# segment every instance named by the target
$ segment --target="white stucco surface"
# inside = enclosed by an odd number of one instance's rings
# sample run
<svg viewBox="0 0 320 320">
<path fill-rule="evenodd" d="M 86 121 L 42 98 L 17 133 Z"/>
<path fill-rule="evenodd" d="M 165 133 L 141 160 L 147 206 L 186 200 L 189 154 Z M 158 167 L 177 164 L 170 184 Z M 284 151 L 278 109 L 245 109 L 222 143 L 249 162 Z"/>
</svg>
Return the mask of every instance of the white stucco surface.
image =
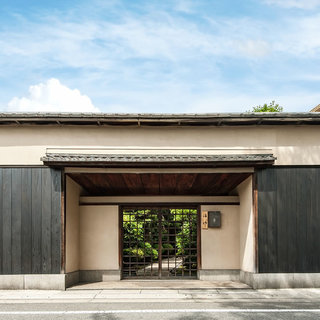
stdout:
<svg viewBox="0 0 320 320">
<path fill-rule="evenodd" d="M 209 127 L 102 127 L 90 126 L 86 127 L 74 126 L 0 126 L 0 165 L 38 165 L 43 163 L 39 160 L 46 152 L 48 148 L 54 148 L 63 152 L 68 152 L 73 149 L 84 152 L 92 150 L 95 152 L 123 153 L 146 153 L 157 154 L 164 153 L 199 154 L 203 153 L 208 154 L 239 153 L 256 152 L 272 152 L 277 158 L 276 165 L 320 165 L 320 147 L 318 140 L 320 133 L 320 126 L 289 126 Z"/>
<path fill-rule="evenodd" d="M 202 269 L 208 270 L 213 269 L 240 269 L 239 258 L 239 205 L 201 205 L 201 211 L 221 211 L 221 228 L 217 228 L 201 229 L 201 249 Z"/>
<path fill-rule="evenodd" d="M 79 255 L 80 251 L 79 234 L 80 219 L 79 218 L 79 198 L 81 187 L 69 177 L 66 177 L 66 233 L 66 272 L 71 272 L 79 270 Z"/>
<path fill-rule="evenodd" d="M 118 206 L 112 206 L 102 205 L 96 206 L 89 205 L 80 207 L 80 270 L 119 270 L 119 255 L 118 210 Z"/>
<path fill-rule="evenodd" d="M 239 215 L 240 221 L 239 225 L 240 231 L 240 269 L 247 272 L 255 272 L 255 250 L 254 227 L 253 202 L 252 195 L 252 177 L 249 177 L 236 188 L 239 194 L 240 200 Z"/>
</svg>

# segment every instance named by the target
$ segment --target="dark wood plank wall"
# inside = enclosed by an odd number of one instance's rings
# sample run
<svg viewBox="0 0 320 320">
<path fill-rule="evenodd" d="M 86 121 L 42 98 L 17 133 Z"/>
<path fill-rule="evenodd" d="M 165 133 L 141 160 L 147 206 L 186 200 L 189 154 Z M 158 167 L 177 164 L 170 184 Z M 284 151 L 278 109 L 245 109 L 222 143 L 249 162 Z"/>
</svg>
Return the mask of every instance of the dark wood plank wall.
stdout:
<svg viewBox="0 0 320 320">
<path fill-rule="evenodd" d="M 320 272 L 320 168 L 314 167 L 275 167 L 271 168 L 257 170 L 258 201 L 258 242 L 259 272 L 284 272 L 288 273 L 313 272 Z"/>
<path fill-rule="evenodd" d="M 3 172 L 1 167 L 0 169 L 0 184 L 1 188 L 0 197 L 0 260 L 1 258 L 0 265 L 0 274 L 2 274 L 3 270 L 3 215 L 4 217 L 3 210 L 3 188 L 2 190 L 3 182 Z"/>
<path fill-rule="evenodd" d="M 49 274 L 60 273 L 61 265 L 61 171 L 48 168 L 0 168 L 0 274 Z"/>
</svg>

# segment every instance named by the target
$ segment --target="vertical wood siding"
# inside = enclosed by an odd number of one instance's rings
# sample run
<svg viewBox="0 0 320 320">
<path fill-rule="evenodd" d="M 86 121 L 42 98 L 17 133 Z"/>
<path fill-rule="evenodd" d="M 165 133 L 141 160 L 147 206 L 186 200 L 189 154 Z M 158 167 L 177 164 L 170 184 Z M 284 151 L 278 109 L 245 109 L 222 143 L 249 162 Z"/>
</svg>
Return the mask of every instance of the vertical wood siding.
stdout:
<svg viewBox="0 0 320 320">
<path fill-rule="evenodd" d="M 60 273 L 61 265 L 61 171 L 48 168 L 0 168 L 0 274 L 45 274 Z"/>
<path fill-rule="evenodd" d="M 320 168 L 312 167 L 275 167 L 271 168 L 258 170 L 257 175 L 258 197 L 258 242 L 259 272 L 282 272 L 286 273 L 313 272 L 320 272 Z"/>
</svg>

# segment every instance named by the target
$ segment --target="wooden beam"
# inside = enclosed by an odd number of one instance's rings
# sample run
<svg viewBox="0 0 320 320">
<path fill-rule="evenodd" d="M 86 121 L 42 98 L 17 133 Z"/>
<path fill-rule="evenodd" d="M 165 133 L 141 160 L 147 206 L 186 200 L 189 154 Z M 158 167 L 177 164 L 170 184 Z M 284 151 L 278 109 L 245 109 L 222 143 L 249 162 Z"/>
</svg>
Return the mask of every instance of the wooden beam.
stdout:
<svg viewBox="0 0 320 320">
<path fill-rule="evenodd" d="M 257 173 L 252 174 L 252 199 L 253 213 L 254 233 L 254 244 L 255 264 L 255 272 L 258 273 L 259 271 L 259 258 L 258 253 L 259 255 L 258 248 L 258 192 L 257 177 Z"/>
</svg>

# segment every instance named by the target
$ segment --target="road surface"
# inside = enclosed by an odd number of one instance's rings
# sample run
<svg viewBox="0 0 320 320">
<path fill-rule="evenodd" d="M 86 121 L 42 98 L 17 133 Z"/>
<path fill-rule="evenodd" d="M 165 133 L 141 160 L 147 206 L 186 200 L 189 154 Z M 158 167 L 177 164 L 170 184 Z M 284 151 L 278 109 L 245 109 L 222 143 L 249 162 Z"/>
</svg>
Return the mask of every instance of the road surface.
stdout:
<svg viewBox="0 0 320 320">
<path fill-rule="evenodd" d="M 250 289 L 226 290 L 203 289 L 201 290 L 85 290 L 63 291 L 0 291 L 0 319 L 10 320 L 15 319 L 41 319 L 45 320 L 54 319 L 60 320 L 87 319 L 93 320 L 106 319 L 114 320 L 119 319 L 133 320 L 138 319 L 167 320 L 176 319 L 195 320 L 218 319 L 320 319 L 320 289 L 255 290 Z"/>
</svg>

